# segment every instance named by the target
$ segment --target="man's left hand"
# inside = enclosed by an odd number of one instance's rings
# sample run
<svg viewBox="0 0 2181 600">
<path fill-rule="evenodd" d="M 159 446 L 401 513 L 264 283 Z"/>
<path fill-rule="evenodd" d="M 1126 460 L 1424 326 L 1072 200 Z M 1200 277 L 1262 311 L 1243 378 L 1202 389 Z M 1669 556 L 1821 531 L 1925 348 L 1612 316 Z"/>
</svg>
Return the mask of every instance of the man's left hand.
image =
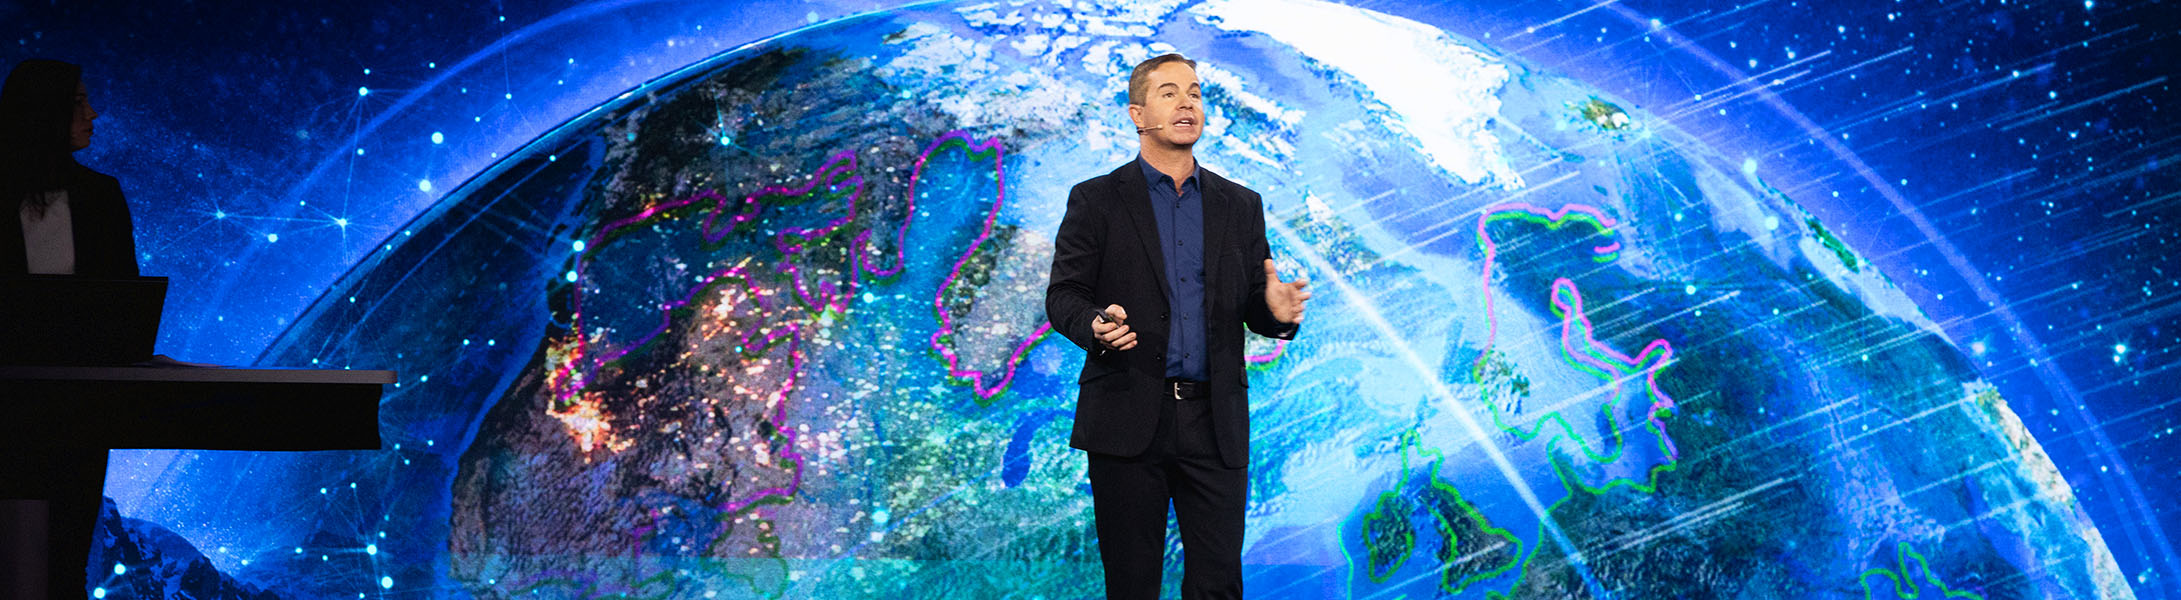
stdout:
<svg viewBox="0 0 2181 600">
<path fill-rule="evenodd" d="M 1312 294 L 1304 289 L 1308 284 L 1307 277 L 1291 282 L 1280 281 L 1274 260 L 1268 259 L 1263 262 L 1266 278 L 1265 301 L 1276 320 L 1286 324 L 1301 324 L 1306 302 Z"/>
</svg>

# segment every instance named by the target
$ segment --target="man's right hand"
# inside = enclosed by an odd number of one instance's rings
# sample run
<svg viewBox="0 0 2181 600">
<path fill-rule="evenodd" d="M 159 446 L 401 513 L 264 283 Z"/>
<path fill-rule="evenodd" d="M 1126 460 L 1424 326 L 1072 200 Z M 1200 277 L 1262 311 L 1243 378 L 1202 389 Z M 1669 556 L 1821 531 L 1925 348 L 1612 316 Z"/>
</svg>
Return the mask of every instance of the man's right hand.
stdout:
<svg viewBox="0 0 2181 600">
<path fill-rule="evenodd" d="M 1127 315 L 1126 311 L 1118 305 L 1109 305 L 1104 312 L 1112 318 L 1111 322 L 1099 316 L 1093 316 L 1093 334 L 1102 348 L 1113 350 L 1128 350 L 1136 346 L 1137 341 L 1135 333 L 1126 325 Z"/>
</svg>

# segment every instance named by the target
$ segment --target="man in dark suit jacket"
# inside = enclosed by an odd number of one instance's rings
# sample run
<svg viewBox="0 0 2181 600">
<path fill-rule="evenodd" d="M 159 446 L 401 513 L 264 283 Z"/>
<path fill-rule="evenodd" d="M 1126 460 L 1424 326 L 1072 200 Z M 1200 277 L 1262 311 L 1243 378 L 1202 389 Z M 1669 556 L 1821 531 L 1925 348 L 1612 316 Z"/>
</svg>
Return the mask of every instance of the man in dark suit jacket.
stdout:
<svg viewBox="0 0 2181 600">
<path fill-rule="evenodd" d="M 1059 232 L 1047 296 L 1047 315 L 1052 327 L 1088 352 L 1070 445 L 1088 452 L 1096 524 L 1109 599 L 1156 599 L 1160 587 L 1166 518 L 1171 501 L 1184 547 L 1183 598 L 1241 598 L 1240 561 L 1249 459 L 1247 382 L 1243 358 L 1243 327 L 1262 335 L 1292 340 L 1302 319 L 1306 281 L 1280 282 L 1269 254 L 1260 195 L 1197 165 L 1191 152 L 1203 125 L 1200 88 L 1192 61 L 1172 53 L 1139 63 L 1130 77 L 1128 111 L 1138 130 L 1142 149 L 1137 160 L 1073 187 Z"/>
</svg>

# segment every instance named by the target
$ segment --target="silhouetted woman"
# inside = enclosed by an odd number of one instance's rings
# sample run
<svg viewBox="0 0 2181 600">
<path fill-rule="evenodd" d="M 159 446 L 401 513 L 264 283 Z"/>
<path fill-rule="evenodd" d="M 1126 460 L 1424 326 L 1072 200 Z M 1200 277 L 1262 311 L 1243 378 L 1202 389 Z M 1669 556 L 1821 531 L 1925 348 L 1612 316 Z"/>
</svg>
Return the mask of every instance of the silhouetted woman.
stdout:
<svg viewBox="0 0 2181 600">
<path fill-rule="evenodd" d="M 0 91 L 0 286 L 7 277 L 40 274 L 130 278 L 138 275 L 131 219 L 117 181 L 78 164 L 71 154 L 89 146 L 97 113 L 90 105 L 79 66 L 55 61 L 26 60 L 13 67 Z M 23 597 L 43 586 L 49 598 L 85 598 L 89 552 L 102 498 L 100 491 L 107 460 L 104 449 L 60 448 L 11 448 L 0 439 L 0 597 Z M 46 541 L 41 553 L 37 539 Z"/>
<path fill-rule="evenodd" d="M 0 94 L 0 276 L 27 274 L 74 274 L 107 277 L 132 277 L 138 275 L 130 214 L 116 179 L 77 164 L 72 154 L 89 146 L 98 113 L 91 107 L 78 65 L 46 60 L 25 60 L 12 69 Z"/>
</svg>

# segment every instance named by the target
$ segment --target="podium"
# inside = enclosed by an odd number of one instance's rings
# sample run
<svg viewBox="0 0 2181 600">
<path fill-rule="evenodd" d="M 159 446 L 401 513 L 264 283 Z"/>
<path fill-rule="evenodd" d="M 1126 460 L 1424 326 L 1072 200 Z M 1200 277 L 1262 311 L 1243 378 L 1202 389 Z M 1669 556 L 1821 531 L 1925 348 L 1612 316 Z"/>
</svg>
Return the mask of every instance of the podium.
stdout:
<svg viewBox="0 0 2181 600">
<path fill-rule="evenodd" d="M 379 449 L 377 406 L 384 385 L 395 381 L 392 371 L 110 366 L 0 366 L 0 409 L 11 416 L 0 424 L 0 448 L 39 448 L 277 450 Z"/>
<path fill-rule="evenodd" d="M 377 409 L 384 385 L 396 379 L 392 371 L 140 366 L 0 366 L 0 429 L 0 498 L 28 499 L 23 511 L 44 507 L 45 518 L 0 522 L 0 532 L 45 527 L 46 546 L 0 543 L 0 598 L 84 598 L 81 588 L 103 489 L 107 449 L 311 450 L 374 450 L 381 447 Z"/>
</svg>

